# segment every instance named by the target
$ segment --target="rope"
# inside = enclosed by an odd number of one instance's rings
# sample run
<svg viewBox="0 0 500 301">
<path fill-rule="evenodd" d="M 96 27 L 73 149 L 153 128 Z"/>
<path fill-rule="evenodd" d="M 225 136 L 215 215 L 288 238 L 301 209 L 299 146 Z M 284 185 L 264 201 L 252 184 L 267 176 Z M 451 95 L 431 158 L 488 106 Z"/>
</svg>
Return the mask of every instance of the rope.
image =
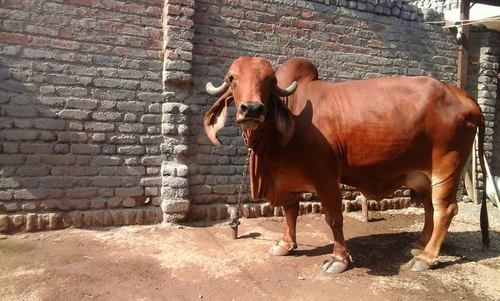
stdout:
<svg viewBox="0 0 500 301">
<path fill-rule="evenodd" d="M 451 21 L 447 20 L 437 21 L 427 21 L 422 23 L 429 24 L 444 24 L 448 22 L 453 22 L 458 23 L 460 24 L 448 25 L 442 27 L 446 28 L 469 25 L 477 24 L 491 21 L 495 23 L 500 22 L 500 16 L 493 16 L 495 17 L 491 17 L 477 20 L 465 20 Z"/>
<path fill-rule="evenodd" d="M 497 17 L 493 17 L 479 20 L 474 21 L 468 20 L 470 22 L 463 21 L 463 23 L 454 25 L 449 25 L 443 27 L 446 28 L 462 26 L 470 25 L 483 23 L 486 22 L 500 23 L 500 16 L 495 16 Z"/>
</svg>

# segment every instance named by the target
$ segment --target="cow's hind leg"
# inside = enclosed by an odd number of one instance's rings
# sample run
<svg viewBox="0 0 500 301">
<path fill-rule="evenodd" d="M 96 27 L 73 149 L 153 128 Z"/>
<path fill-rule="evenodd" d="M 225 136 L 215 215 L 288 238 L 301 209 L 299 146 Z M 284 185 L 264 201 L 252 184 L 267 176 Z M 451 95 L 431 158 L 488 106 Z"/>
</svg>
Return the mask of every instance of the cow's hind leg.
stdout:
<svg viewBox="0 0 500 301">
<path fill-rule="evenodd" d="M 289 255 L 291 251 L 297 248 L 296 237 L 296 225 L 297 219 L 299 212 L 299 201 L 297 196 L 295 196 L 284 206 L 283 206 L 285 214 L 285 230 L 282 239 L 278 241 L 273 245 L 269 251 L 269 254 L 275 256 L 284 256 Z"/>
<path fill-rule="evenodd" d="M 422 251 L 430 240 L 433 230 L 434 225 L 433 222 L 433 217 L 434 209 L 432 204 L 432 200 L 430 196 L 430 191 L 429 193 L 423 192 L 415 192 L 413 197 L 416 202 L 423 204 L 425 213 L 424 226 L 422 232 L 421 232 L 418 240 L 412 244 L 411 249 L 411 255 L 416 256 L 420 255 Z"/>
<path fill-rule="evenodd" d="M 342 202 L 339 188 L 338 190 L 339 185 L 334 185 L 325 191 L 318 190 L 318 195 L 322 203 L 325 216 L 325 220 L 332 230 L 334 242 L 332 257 L 329 260 L 325 261 L 322 268 L 325 272 L 335 274 L 345 271 L 349 267 L 350 259 L 347 249 L 346 243 L 344 237 L 343 228 Z"/>
<path fill-rule="evenodd" d="M 443 242 L 447 233 L 453 217 L 458 213 L 458 206 L 456 200 L 456 194 L 459 176 L 451 176 L 442 181 L 437 180 L 432 186 L 433 226 L 432 233 L 421 254 L 415 257 L 412 264 L 412 271 L 419 271 L 426 270 L 432 267 L 438 255 Z"/>
<path fill-rule="evenodd" d="M 416 242 L 412 243 L 410 252 L 412 256 L 416 256 L 420 254 L 427 244 L 432 234 L 434 225 L 433 214 L 434 210 L 431 197 L 432 191 L 432 183 L 429 175 L 423 172 L 415 172 L 407 174 L 404 185 L 412 189 L 412 201 L 416 203 L 423 204 L 425 212 L 425 221 L 424 226 L 419 238 Z"/>
</svg>

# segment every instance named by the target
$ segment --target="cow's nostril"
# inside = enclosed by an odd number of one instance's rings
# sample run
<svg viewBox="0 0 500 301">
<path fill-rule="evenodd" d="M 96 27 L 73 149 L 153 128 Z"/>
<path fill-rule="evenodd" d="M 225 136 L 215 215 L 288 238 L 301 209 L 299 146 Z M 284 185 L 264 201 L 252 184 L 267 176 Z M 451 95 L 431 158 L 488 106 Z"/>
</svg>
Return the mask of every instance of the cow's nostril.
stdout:
<svg viewBox="0 0 500 301">
<path fill-rule="evenodd" d="M 241 104 L 240 109 L 242 113 L 244 113 L 248 112 L 249 107 L 248 106 L 245 102 L 244 104 Z"/>
<path fill-rule="evenodd" d="M 255 107 L 256 114 L 257 114 L 261 115 L 264 111 L 264 107 L 263 105 L 259 105 Z"/>
</svg>

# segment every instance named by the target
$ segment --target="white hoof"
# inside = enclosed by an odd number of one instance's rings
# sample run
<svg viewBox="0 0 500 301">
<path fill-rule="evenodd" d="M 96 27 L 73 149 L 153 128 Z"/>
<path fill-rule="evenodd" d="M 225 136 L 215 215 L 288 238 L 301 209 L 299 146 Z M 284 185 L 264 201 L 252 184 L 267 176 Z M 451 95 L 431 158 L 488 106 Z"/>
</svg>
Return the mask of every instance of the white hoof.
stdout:
<svg viewBox="0 0 500 301">
<path fill-rule="evenodd" d="M 293 250 L 297 248 L 297 244 L 294 242 L 290 242 L 292 243 L 283 240 L 279 240 L 273 245 L 269 251 L 269 254 L 273 256 L 286 256 L 290 254 Z"/>
<path fill-rule="evenodd" d="M 343 272 L 348 269 L 349 263 L 347 259 L 341 260 L 334 257 L 332 257 L 324 262 L 322 268 L 324 272 L 331 274 L 338 274 Z"/>
</svg>

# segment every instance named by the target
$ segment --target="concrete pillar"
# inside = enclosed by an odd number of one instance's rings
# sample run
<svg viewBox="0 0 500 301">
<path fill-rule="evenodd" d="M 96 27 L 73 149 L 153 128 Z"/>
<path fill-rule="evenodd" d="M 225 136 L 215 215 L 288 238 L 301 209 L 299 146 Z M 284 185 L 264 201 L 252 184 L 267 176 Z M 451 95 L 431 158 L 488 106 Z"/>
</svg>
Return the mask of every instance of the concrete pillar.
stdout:
<svg viewBox="0 0 500 301">
<path fill-rule="evenodd" d="M 186 218 L 190 207 L 188 178 L 189 174 L 189 168 L 186 162 L 189 149 L 189 143 L 188 139 L 190 130 L 189 123 L 190 108 L 186 103 L 188 98 L 192 80 L 191 70 L 192 66 L 192 52 L 193 46 L 192 39 L 194 35 L 193 22 L 192 18 L 194 14 L 194 0 L 165 0 L 163 14 L 163 66 L 162 77 L 165 100 L 162 107 L 162 133 L 164 137 L 164 142 L 161 147 L 165 159 L 162 164 L 162 200 L 163 222 L 177 222 Z"/>
</svg>

